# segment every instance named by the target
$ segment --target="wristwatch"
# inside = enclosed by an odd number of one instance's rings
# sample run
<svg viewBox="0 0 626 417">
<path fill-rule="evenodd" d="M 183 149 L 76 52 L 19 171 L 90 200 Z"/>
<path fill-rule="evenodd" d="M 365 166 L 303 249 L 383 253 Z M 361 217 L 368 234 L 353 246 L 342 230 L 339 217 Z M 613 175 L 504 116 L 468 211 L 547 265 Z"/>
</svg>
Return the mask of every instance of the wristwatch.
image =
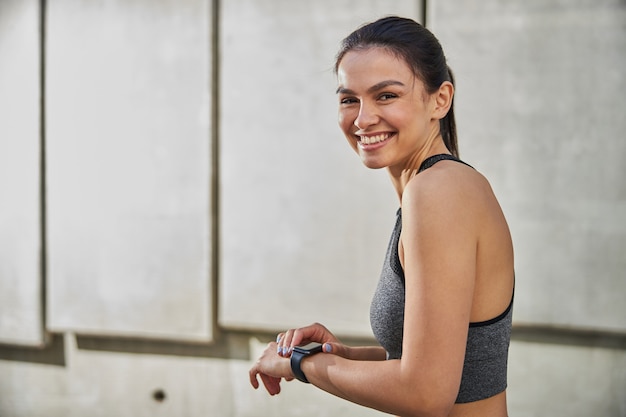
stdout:
<svg viewBox="0 0 626 417">
<path fill-rule="evenodd" d="M 305 375 L 301 369 L 301 361 L 306 357 L 313 355 L 317 353 L 322 352 L 322 344 L 316 342 L 312 342 L 306 345 L 294 347 L 291 355 L 290 362 L 291 368 L 294 375 L 297 379 L 305 383 L 309 383 Z"/>
</svg>

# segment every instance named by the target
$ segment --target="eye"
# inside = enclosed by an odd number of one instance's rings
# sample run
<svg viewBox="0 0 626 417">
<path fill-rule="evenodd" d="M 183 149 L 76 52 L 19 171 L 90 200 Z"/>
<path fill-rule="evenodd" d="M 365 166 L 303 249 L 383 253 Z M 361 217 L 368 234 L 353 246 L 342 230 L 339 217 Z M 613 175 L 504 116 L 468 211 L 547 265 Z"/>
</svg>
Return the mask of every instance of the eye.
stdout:
<svg viewBox="0 0 626 417">
<path fill-rule="evenodd" d="M 381 101 L 387 101 L 397 97 L 398 96 L 392 93 L 384 93 L 380 95 L 378 99 Z"/>
<path fill-rule="evenodd" d="M 344 98 L 340 98 L 340 104 L 344 105 L 348 105 L 358 103 L 358 101 L 356 98 L 352 97 L 342 97 Z"/>
</svg>

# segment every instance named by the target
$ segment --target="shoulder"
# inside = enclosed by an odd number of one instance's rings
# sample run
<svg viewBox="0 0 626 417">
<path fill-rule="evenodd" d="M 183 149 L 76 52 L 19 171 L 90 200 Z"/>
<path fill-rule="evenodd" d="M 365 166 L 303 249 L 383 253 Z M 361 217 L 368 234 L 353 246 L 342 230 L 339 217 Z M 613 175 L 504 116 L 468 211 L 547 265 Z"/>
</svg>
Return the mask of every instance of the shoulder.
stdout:
<svg viewBox="0 0 626 417">
<path fill-rule="evenodd" d="M 470 166 L 454 161 L 441 161 L 417 175 L 407 183 L 402 196 L 402 203 L 403 217 L 412 218 L 421 223 L 428 222 L 445 222 L 449 227 L 453 223 L 462 223 L 467 227 L 478 223 L 482 212 L 487 202 L 493 195 L 488 182 L 484 176 Z"/>
<path fill-rule="evenodd" d="M 490 192 L 490 187 L 485 177 L 476 170 L 469 166 L 455 161 L 444 160 L 423 171 L 411 179 L 407 184 L 404 190 L 402 200 L 403 205 L 407 204 L 424 203 L 428 201 L 441 204 L 449 200 L 470 202 L 480 200 L 485 194 Z M 436 199 L 441 197 L 443 200 Z"/>
</svg>

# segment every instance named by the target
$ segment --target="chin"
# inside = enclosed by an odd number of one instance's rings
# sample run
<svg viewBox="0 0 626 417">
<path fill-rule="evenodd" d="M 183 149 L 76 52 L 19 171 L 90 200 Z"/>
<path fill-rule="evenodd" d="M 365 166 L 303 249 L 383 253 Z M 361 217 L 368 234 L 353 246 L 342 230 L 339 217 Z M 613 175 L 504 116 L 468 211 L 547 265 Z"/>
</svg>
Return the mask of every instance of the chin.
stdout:
<svg viewBox="0 0 626 417">
<path fill-rule="evenodd" d="M 364 166 L 370 169 L 380 169 L 385 168 L 388 166 L 387 165 L 379 161 L 375 161 L 361 158 L 361 160 Z"/>
</svg>

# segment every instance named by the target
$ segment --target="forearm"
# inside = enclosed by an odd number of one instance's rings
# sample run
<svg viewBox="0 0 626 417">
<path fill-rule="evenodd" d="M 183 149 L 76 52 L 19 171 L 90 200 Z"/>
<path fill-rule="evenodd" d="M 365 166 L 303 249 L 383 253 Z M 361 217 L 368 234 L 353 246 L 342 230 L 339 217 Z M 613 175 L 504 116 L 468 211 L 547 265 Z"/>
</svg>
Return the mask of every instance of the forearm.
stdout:
<svg viewBox="0 0 626 417">
<path fill-rule="evenodd" d="M 408 416 L 417 416 L 446 415 L 454 401 L 445 400 L 441 393 L 434 392 L 425 384 L 420 383 L 418 378 L 412 376 L 404 377 L 400 360 L 382 361 L 355 361 L 328 354 L 319 354 L 303 360 L 301 366 L 309 381 L 321 389 L 339 397 L 360 405 L 397 415 Z"/>
<path fill-rule="evenodd" d="M 348 359 L 360 361 L 381 361 L 386 360 L 387 356 L 386 352 L 383 347 L 377 346 L 362 346 L 358 347 L 350 347 Z"/>
</svg>

